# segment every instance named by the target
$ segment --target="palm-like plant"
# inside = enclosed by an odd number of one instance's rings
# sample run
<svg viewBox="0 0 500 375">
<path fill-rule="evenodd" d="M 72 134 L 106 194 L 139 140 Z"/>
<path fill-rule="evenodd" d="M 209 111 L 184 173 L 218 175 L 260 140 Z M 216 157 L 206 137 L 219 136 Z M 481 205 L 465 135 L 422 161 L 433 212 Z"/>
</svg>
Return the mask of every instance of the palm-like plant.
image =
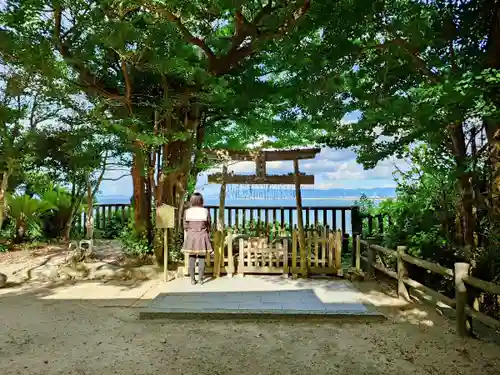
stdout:
<svg viewBox="0 0 500 375">
<path fill-rule="evenodd" d="M 72 197 L 71 193 L 64 188 L 63 187 L 50 185 L 49 187 L 40 194 L 42 200 L 54 205 L 54 211 L 43 215 L 44 221 L 47 226 L 45 230 L 50 237 L 57 237 L 62 235 L 69 222 L 73 220 L 74 215 L 80 215 L 86 206 L 83 204 L 78 204 L 78 197 Z"/>
<path fill-rule="evenodd" d="M 7 194 L 8 214 L 15 222 L 15 241 L 20 242 L 27 232 L 29 223 L 39 221 L 41 215 L 49 210 L 57 208 L 52 203 L 25 195 L 15 195 Z"/>
</svg>

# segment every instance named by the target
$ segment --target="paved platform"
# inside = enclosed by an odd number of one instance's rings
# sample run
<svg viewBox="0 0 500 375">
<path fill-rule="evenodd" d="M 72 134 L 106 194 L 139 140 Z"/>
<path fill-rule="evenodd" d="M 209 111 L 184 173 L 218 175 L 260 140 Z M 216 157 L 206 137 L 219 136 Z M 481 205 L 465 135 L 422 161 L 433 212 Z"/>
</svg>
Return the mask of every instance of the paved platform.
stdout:
<svg viewBox="0 0 500 375">
<path fill-rule="evenodd" d="M 380 320 L 385 318 L 374 307 L 361 302 L 361 293 L 350 282 L 342 280 L 323 279 L 292 280 L 276 276 L 247 276 L 243 278 L 237 277 L 230 278 L 224 277 L 206 282 L 203 286 L 197 285 L 191 285 L 189 279 L 178 279 L 165 284 L 164 291 L 154 298 L 147 309 L 140 312 L 139 319 L 164 319 L 177 318 L 184 319 L 195 318 L 213 319 L 231 318 L 264 319 L 275 318 L 324 318 L 364 320 Z"/>
</svg>

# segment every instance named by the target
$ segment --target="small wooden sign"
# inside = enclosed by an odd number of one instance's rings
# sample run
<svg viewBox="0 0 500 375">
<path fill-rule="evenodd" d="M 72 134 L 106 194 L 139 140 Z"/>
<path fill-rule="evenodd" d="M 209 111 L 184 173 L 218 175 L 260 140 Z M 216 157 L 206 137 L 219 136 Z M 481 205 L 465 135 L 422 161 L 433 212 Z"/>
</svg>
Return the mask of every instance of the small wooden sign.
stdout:
<svg viewBox="0 0 500 375">
<path fill-rule="evenodd" d="M 175 212 L 176 208 L 169 205 L 164 204 L 156 208 L 156 228 L 162 229 L 171 228 L 175 228 Z"/>
</svg>

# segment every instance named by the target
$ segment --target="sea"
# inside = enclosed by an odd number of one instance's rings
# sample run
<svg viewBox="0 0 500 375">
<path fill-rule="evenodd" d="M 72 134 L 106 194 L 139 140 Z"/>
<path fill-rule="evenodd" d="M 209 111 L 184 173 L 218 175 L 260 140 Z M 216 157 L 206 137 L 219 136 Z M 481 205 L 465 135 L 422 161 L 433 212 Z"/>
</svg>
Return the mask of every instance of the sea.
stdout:
<svg viewBox="0 0 500 375">
<path fill-rule="evenodd" d="M 272 207 L 278 209 L 274 211 L 268 211 L 268 221 L 281 221 L 281 208 L 285 209 L 283 220 L 287 225 L 297 225 L 297 219 L 296 202 L 294 198 L 289 199 L 226 199 L 225 204 L 227 208 L 234 207 L 238 207 L 238 210 L 235 209 L 231 210 L 231 216 L 226 212 L 225 219 L 226 225 L 233 224 L 236 222 L 236 215 L 238 215 L 238 222 L 242 223 L 244 217 L 247 221 L 252 215 L 255 221 L 260 217 L 260 220 L 264 221 L 265 215 L 264 210 L 258 208 Z M 323 198 L 309 198 L 307 197 L 302 199 L 302 204 L 304 208 L 313 208 L 310 210 L 304 210 L 303 217 L 304 224 L 309 223 L 312 225 L 316 220 L 323 225 L 327 224 L 330 228 L 341 229 L 345 229 L 349 234 L 351 231 L 351 214 L 350 210 L 345 210 L 344 216 L 340 208 L 353 206 L 359 198 L 349 197 Z M 101 204 L 129 204 L 131 200 L 126 197 L 110 197 L 102 196 L 97 200 Z M 219 197 L 209 196 L 205 198 L 205 206 L 219 206 Z M 216 215 L 215 210 L 211 209 L 212 216 Z M 383 199 L 375 197 L 374 201 Z M 276 218 L 272 218 L 275 211 L 276 213 Z M 323 221 L 326 214 L 326 222 Z M 290 222 L 290 212 L 292 217 Z M 341 222 L 345 219 L 345 223 Z"/>
</svg>

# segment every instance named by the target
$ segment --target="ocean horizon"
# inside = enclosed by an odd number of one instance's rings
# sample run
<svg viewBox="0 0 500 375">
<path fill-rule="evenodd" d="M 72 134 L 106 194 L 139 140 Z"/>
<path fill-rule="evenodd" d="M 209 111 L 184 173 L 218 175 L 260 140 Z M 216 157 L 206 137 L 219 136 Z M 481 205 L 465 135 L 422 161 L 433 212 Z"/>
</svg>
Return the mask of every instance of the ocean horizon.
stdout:
<svg viewBox="0 0 500 375">
<path fill-rule="evenodd" d="M 315 189 L 302 189 L 302 201 L 304 206 L 318 207 L 323 206 L 351 206 L 364 194 L 370 199 L 377 201 L 395 197 L 396 193 L 394 188 L 381 187 L 383 188 L 359 189 L 329 189 L 325 190 Z M 255 207 L 267 207 L 271 206 L 282 207 L 294 207 L 296 202 L 294 197 L 273 198 L 260 198 L 257 193 L 255 198 L 241 198 L 235 199 L 230 196 L 226 198 L 226 206 Z M 118 195 L 98 195 L 97 200 L 99 204 L 130 204 L 131 197 Z M 210 194 L 205 196 L 205 204 L 211 206 L 219 205 L 219 195 Z"/>
<path fill-rule="evenodd" d="M 225 222 L 226 225 L 235 224 L 237 215 L 239 223 L 252 217 L 256 220 L 260 216 L 262 221 L 265 216 L 263 209 L 267 207 L 277 208 L 278 210 L 268 211 L 268 220 L 271 222 L 275 220 L 281 221 L 281 207 L 285 210 L 283 220 L 287 225 L 297 225 L 297 215 L 295 198 L 288 199 L 226 199 L 225 203 L 225 207 L 229 209 L 233 208 L 230 215 L 226 209 Z M 335 208 L 352 207 L 360 197 L 302 197 L 302 204 L 304 208 L 313 208 L 303 212 L 303 218 L 304 222 L 314 223 L 316 213 L 321 224 L 325 224 L 332 228 L 339 229 L 345 227 L 347 233 L 352 233 L 351 220 L 351 209 L 346 209 L 343 217 L 341 209 L 335 210 Z M 117 196 L 100 196 L 97 203 L 106 205 L 121 204 L 130 204 L 130 198 Z M 209 196 L 205 198 L 205 206 L 211 206 L 212 220 L 215 220 L 216 213 L 216 209 L 219 205 L 219 197 Z M 369 197 L 374 200 L 378 201 L 391 197 Z M 322 222 L 326 214 L 327 219 L 326 223 Z M 344 225 L 342 225 L 342 219 L 346 219 Z M 273 218 L 272 214 L 276 214 L 277 218 Z M 231 216 L 232 223 L 229 222 Z"/>
<path fill-rule="evenodd" d="M 249 207 L 295 207 L 296 203 L 295 199 L 226 199 L 225 204 L 226 206 Z M 335 198 L 302 198 L 303 205 L 311 207 L 319 207 L 323 206 L 332 207 L 338 206 L 341 207 L 354 205 L 359 198 L 349 197 L 339 197 Z M 97 198 L 98 204 L 108 205 L 117 204 L 130 204 L 130 198 L 124 197 L 110 197 L 102 196 Z M 205 205 L 210 206 L 219 206 L 219 197 L 205 197 Z M 370 199 L 378 201 L 390 198 L 388 197 L 380 198 L 378 197 Z"/>
</svg>

